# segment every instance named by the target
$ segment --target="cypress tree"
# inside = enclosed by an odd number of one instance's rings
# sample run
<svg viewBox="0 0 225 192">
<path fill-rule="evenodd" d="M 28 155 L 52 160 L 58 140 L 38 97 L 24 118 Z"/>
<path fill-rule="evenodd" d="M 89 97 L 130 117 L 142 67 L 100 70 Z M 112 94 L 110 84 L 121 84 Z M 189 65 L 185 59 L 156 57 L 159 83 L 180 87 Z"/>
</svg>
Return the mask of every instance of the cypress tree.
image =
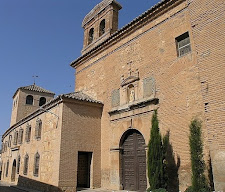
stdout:
<svg viewBox="0 0 225 192">
<path fill-rule="evenodd" d="M 192 174 L 192 185 L 193 191 L 199 191 L 203 189 L 209 189 L 207 185 L 206 179 L 204 174 L 205 168 L 205 163 L 203 157 L 203 147 L 201 135 L 201 121 L 194 119 L 191 123 L 189 127 L 190 129 L 189 143 L 190 143 L 191 162 Z"/>
<path fill-rule="evenodd" d="M 163 149 L 162 140 L 158 125 L 157 111 L 155 110 L 152 117 L 152 126 L 150 140 L 148 146 L 148 175 L 150 187 L 150 190 L 158 189 L 160 188 L 164 188 L 165 184 L 164 177 L 164 171 L 165 169 L 163 163 L 163 156 L 164 158 Z"/>
</svg>

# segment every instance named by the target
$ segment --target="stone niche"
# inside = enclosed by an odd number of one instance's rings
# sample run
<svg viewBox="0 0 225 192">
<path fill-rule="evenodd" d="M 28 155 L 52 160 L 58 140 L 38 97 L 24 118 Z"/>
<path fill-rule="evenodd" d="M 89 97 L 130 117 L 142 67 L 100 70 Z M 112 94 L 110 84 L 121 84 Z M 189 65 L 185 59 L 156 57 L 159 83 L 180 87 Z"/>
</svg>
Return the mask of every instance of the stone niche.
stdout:
<svg viewBox="0 0 225 192">
<path fill-rule="evenodd" d="M 121 114 L 118 116 L 129 116 L 129 111 L 134 111 L 131 113 L 141 113 L 147 110 L 153 110 L 154 107 L 147 108 L 145 107 L 153 104 L 154 105 L 158 104 L 159 100 L 156 97 L 156 88 L 155 81 L 154 77 L 150 76 L 145 78 L 141 80 L 139 76 L 139 72 L 140 71 L 137 70 L 133 71 L 129 71 L 128 75 L 125 79 L 125 75 L 124 74 L 121 78 L 121 82 L 120 87 L 121 88 L 113 90 L 111 94 L 111 109 L 109 113 L 112 119 L 117 118 L 115 115 Z M 137 112 L 137 109 L 142 109 L 140 108 L 144 108 L 146 109 L 138 110 Z"/>
</svg>

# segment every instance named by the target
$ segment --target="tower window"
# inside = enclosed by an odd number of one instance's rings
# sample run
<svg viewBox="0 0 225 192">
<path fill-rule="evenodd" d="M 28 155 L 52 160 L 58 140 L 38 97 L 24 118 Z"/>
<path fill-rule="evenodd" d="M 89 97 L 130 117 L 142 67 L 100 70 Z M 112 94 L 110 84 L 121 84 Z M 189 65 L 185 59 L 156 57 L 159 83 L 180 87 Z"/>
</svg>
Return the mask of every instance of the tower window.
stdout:
<svg viewBox="0 0 225 192">
<path fill-rule="evenodd" d="M 31 105 L 33 105 L 33 96 L 32 95 L 28 95 L 26 98 L 26 104 Z"/>
<path fill-rule="evenodd" d="M 24 159 L 24 170 L 23 171 L 24 175 L 27 175 L 28 171 L 28 169 L 29 157 L 27 153 Z"/>
<path fill-rule="evenodd" d="M 191 52 L 191 47 L 189 33 L 187 32 L 179 36 L 174 40 L 176 40 L 177 48 L 177 53 L 178 57 L 180 57 L 187 54 L 187 53 Z"/>
<path fill-rule="evenodd" d="M 99 33 L 99 37 L 103 35 L 105 32 L 105 19 L 103 19 L 100 23 Z"/>
<path fill-rule="evenodd" d="M 45 97 L 41 97 L 39 101 L 39 106 L 41 106 L 45 104 L 46 102 L 46 98 Z"/>
<path fill-rule="evenodd" d="M 94 28 L 91 28 L 89 32 L 88 44 L 91 44 L 93 42 L 94 36 Z"/>
<path fill-rule="evenodd" d="M 40 157 L 39 153 L 37 152 L 34 159 L 34 176 L 38 177 L 39 171 Z"/>
</svg>

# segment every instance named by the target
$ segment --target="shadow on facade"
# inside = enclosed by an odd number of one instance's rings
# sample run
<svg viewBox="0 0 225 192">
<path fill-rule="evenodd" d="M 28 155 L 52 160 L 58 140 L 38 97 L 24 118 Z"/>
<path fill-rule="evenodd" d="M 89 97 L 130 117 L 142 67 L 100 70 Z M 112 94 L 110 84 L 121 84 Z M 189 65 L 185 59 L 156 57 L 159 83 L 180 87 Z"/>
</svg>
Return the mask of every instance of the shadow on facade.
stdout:
<svg viewBox="0 0 225 192">
<path fill-rule="evenodd" d="M 178 173 L 180 165 L 180 159 L 179 155 L 177 155 L 177 159 L 175 162 L 175 157 L 174 155 L 173 148 L 170 142 L 169 143 L 170 132 L 168 131 L 165 137 L 167 137 L 168 140 L 167 141 L 166 157 L 167 165 L 168 180 L 168 184 L 167 189 L 169 192 L 179 192 L 179 177 Z"/>
<path fill-rule="evenodd" d="M 212 163 L 210 155 L 209 156 L 209 161 L 208 166 L 209 164 L 208 171 L 209 182 L 211 190 L 212 191 L 216 190 L 215 189 L 214 187 L 213 174 L 212 167 Z"/>
<path fill-rule="evenodd" d="M 63 191 L 59 188 L 55 186 L 51 185 L 41 182 L 34 180 L 21 176 L 19 176 L 18 180 L 18 184 L 16 184 L 20 187 L 23 187 L 29 189 L 41 191 L 48 192 L 61 192 Z"/>
</svg>

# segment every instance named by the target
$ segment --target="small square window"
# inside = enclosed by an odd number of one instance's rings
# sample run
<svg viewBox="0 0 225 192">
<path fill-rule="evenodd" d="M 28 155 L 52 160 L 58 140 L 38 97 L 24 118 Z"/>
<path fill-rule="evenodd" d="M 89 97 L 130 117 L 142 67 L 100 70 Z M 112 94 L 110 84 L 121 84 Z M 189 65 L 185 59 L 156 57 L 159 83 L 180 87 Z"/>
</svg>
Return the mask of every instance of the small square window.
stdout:
<svg viewBox="0 0 225 192">
<path fill-rule="evenodd" d="M 175 39 L 176 41 L 177 49 L 177 53 L 178 57 L 180 57 L 187 54 L 187 53 L 191 52 L 191 47 L 189 33 L 187 32 L 179 36 Z"/>
</svg>

